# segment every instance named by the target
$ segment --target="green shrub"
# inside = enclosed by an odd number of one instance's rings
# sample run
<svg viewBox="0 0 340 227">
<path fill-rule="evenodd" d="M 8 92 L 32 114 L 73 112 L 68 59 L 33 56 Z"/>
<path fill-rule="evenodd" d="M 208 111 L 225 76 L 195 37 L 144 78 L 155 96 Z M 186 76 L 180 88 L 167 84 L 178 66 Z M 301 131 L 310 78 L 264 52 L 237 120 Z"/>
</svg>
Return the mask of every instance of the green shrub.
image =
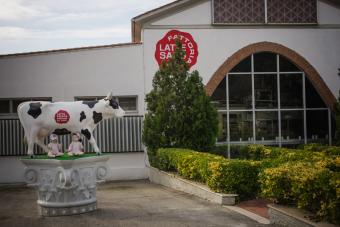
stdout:
<svg viewBox="0 0 340 227">
<path fill-rule="evenodd" d="M 298 208 L 302 208 L 315 213 L 319 219 L 325 219 L 335 223 L 338 223 L 340 219 L 340 212 L 334 212 L 340 210 L 340 195 L 339 190 L 340 180 L 338 174 L 326 168 L 324 162 L 318 162 L 313 164 L 304 162 L 295 162 L 291 163 L 287 163 L 281 166 L 273 168 L 268 168 L 262 171 L 259 175 L 259 180 L 261 187 L 261 195 L 282 204 L 296 204 Z"/>
<path fill-rule="evenodd" d="M 330 146 L 319 144 L 306 144 L 301 146 L 301 149 L 314 152 L 322 152 L 326 154 L 326 155 L 335 156 L 339 156 L 340 154 L 340 147 L 338 146 Z"/>
<path fill-rule="evenodd" d="M 261 160 L 267 158 L 272 158 L 276 157 L 280 155 L 282 151 L 282 148 L 274 147 L 270 147 L 258 144 L 252 144 L 250 145 L 231 145 L 230 148 L 230 154 L 231 158 L 246 159 L 257 160 Z M 209 152 L 210 153 L 223 156 L 228 158 L 228 146 L 226 145 L 216 145 L 216 146 L 212 148 Z"/>
<path fill-rule="evenodd" d="M 290 204 L 295 202 L 293 197 L 291 193 L 291 185 L 289 173 L 289 168 L 285 166 L 279 166 L 281 167 L 268 168 L 264 169 L 259 175 L 259 180 L 261 187 L 261 195 L 278 203 L 286 204 Z"/>
<path fill-rule="evenodd" d="M 248 145 L 248 150 L 249 158 L 255 160 L 261 160 L 265 158 L 271 158 L 275 156 L 276 152 L 276 151 L 280 151 L 274 148 L 268 147 L 267 147 L 263 145 L 255 144 L 251 145 Z"/>
<path fill-rule="evenodd" d="M 309 144 L 301 144 L 299 147 L 299 149 L 311 151 L 315 152 L 316 151 L 320 151 L 325 150 L 323 149 L 330 147 L 328 146 L 323 144 L 311 143 Z"/>
<path fill-rule="evenodd" d="M 237 157 L 241 157 L 245 160 L 235 159 L 227 159 L 221 156 L 208 153 L 196 152 L 191 150 L 181 149 L 159 149 L 154 154 L 154 160 L 158 168 L 168 171 L 176 171 L 180 175 L 186 178 L 207 184 L 211 189 L 217 192 L 228 193 L 238 193 L 241 199 L 251 198 L 257 196 L 263 196 L 281 204 L 286 204 L 293 205 L 310 211 L 315 213 L 317 218 L 340 224 L 340 162 L 339 147 L 314 144 L 300 146 L 299 149 L 280 148 L 276 147 L 268 147 L 261 145 L 231 146 L 231 151 L 234 150 Z M 214 153 L 218 154 L 222 154 L 227 150 L 227 146 L 219 146 L 214 148 Z"/>
<path fill-rule="evenodd" d="M 241 199 L 250 198 L 255 196 L 259 188 L 257 181 L 257 176 L 259 172 L 260 162 L 249 161 L 245 160 L 229 160 L 219 156 L 207 153 L 197 152 L 185 149 L 167 148 L 159 149 L 156 154 L 158 162 L 157 167 L 163 170 L 170 171 L 177 171 L 179 175 L 189 179 L 201 182 L 206 184 L 213 190 L 217 192 L 228 193 L 238 193 Z"/>
<path fill-rule="evenodd" d="M 230 148 L 230 158 L 235 159 L 237 158 L 242 159 L 249 159 L 248 148 L 248 146 L 244 145 L 231 145 Z M 210 153 L 223 156 L 223 157 L 228 158 L 228 145 L 215 145 L 210 151 L 209 149 L 209 153 Z"/>
<path fill-rule="evenodd" d="M 216 155 L 224 156 L 222 157 L 228 158 L 228 146 L 226 145 L 216 145 L 214 146 L 206 152 Z"/>
<path fill-rule="evenodd" d="M 239 194 L 240 199 L 243 200 L 243 199 L 255 197 L 259 189 L 259 185 L 257 181 L 259 170 L 259 163 L 250 161 L 242 160 L 228 160 L 225 159 L 221 160 L 217 160 L 209 163 L 209 170 L 211 175 L 207 182 L 208 186 L 215 191 L 219 192 L 230 193 L 235 193 Z"/>
</svg>

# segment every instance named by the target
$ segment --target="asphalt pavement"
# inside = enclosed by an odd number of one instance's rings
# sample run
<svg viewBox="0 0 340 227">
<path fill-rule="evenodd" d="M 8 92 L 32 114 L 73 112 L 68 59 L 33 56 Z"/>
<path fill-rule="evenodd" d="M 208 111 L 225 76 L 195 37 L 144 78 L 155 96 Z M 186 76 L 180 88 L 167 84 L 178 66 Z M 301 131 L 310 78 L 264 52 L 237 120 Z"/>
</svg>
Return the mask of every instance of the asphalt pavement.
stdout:
<svg viewBox="0 0 340 227">
<path fill-rule="evenodd" d="M 99 185 L 97 192 L 98 210 L 89 213 L 70 216 L 54 217 L 40 217 L 36 203 L 37 195 L 33 188 L 19 187 L 0 187 L 0 226 L 3 227 L 21 226 L 26 227 L 40 227 L 44 226 L 59 227 L 69 227 L 122 226 L 142 226 L 153 227 L 172 226 L 176 227 L 189 226 L 229 226 L 236 227 L 259 226 L 273 226 L 260 224 L 253 220 L 247 217 L 223 207 L 201 199 L 197 197 L 152 183 L 146 180 L 140 181 L 132 181 L 110 182 Z"/>
</svg>

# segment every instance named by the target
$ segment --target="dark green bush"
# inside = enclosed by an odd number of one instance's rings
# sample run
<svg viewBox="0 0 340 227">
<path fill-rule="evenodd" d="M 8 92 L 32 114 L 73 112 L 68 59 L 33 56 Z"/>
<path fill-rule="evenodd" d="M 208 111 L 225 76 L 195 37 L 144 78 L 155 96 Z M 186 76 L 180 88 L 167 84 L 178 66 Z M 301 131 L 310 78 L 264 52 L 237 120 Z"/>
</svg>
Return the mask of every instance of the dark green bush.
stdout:
<svg viewBox="0 0 340 227">
<path fill-rule="evenodd" d="M 258 177 L 260 163 L 258 162 L 243 160 L 230 160 L 224 159 L 222 160 L 217 160 L 209 163 L 209 172 L 211 174 L 207 182 L 208 186 L 212 189 L 218 192 L 231 193 L 238 193 L 241 200 L 248 198 L 254 198 L 259 190 L 259 185 L 257 181 Z"/>
<path fill-rule="evenodd" d="M 218 129 L 217 110 L 211 102 L 211 98 L 206 93 L 204 89 L 204 85 L 198 71 L 189 72 L 189 66 L 183 59 L 185 52 L 182 48 L 182 44 L 176 40 L 176 48 L 171 58 L 168 62 L 163 62 L 153 78 L 152 89 L 146 96 L 145 100 L 147 104 L 147 112 L 144 119 L 142 139 L 144 144 L 150 149 L 150 154 L 154 150 L 164 147 L 181 147 L 203 151 L 211 148 L 215 145 Z"/>
<path fill-rule="evenodd" d="M 230 148 L 230 158 L 235 159 L 247 159 L 249 158 L 248 151 L 248 146 L 244 145 L 231 145 Z M 223 156 L 223 157 L 228 158 L 228 145 L 215 145 L 210 151 L 209 149 L 209 153 L 210 153 Z"/>
</svg>

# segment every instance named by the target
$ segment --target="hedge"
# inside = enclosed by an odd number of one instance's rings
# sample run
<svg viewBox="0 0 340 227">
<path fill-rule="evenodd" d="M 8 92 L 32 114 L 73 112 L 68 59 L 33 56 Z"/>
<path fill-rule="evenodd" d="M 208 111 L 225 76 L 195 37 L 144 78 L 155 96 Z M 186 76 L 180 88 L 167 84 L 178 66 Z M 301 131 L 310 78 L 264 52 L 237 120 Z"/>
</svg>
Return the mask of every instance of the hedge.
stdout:
<svg viewBox="0 0 340 227">
<path fill-rule="evenodd" d="M 255 161 L 239 160 L 229 160 L 217 155 L 207 153 L 203 153 L 185 149 L 169 148 L 158 149 L 156 153 L 156 157 L 158 160 L 158 164 L 154 166 L 166 171 L 176 171 L 180 175 L 188 179 L 198 181 L 208 185 L 213 191 L 224 193 L 238 193 L 241 199 L 255 197 L 259 189 L 259 186 L 257 182 L 257 178 L 260 167 L 260 163 Z"/>
<path fill-rule="evenodd" d="M 326 166 L 337 165 L 338 168 L 340 163 L 340 158 L 337 158 L 332 164 L 320 161 L 316 164 L 312 164 L 304 162 L 287 163 L 278 167 L 264 169 L 259 175 L 259 182 L 261 186 L 261 194 L 263 197 L 271 199 L 281 204 L 296 204 L 298 208 L 302 208 L 310 211 L 316 214 L 316 218 L 320 219 L 325 219 L 334 223 L 340 224 L 340 177 L 339 172 L 334 172 Z"/>
<path fill-rule="evenodd" d="M 203 153 L 185 149 L 169 148 L 164 148 L 150 153 L 153 166 L 166 171 L 174 171 L 185 178 L 203 183 L 207 185 L 213 190 L 217 192 L 228 193 L 235 193 L 239 194 L 241 200 L 256 197 L 261 197 L 270 199 L 281 204 L 295 205 L 300 208 L 308 210 L 316 214 L 317 219 L 327 220 L 340 225 L 340 148 L 336 147 L 314 144 L 299 146 L 299 149 L 292 149 L 273 147 L 268 147 L 260 145 L 239 146 L 234 154 L 242 156 L 243 160 L 237 159 L 227 159 L 222 156 L 208 153 Z M 212 153 L 220 153 L 215 150 Z"/>
</svg>

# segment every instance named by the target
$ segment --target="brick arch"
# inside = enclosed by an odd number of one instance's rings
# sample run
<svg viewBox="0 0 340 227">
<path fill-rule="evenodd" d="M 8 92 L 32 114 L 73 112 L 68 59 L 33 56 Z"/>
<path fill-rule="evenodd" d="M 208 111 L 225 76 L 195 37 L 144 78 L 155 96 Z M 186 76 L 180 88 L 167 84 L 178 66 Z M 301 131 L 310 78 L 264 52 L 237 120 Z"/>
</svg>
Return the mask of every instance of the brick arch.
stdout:
<svg viewBox="0 0 340 227">
<path fill-rule="evenodd" d="M 207 94 L 211 96 L 220 83 L 233 67 L 234 67 L 244 59 L 252 54 L 260 52 L 271 52 L 282 55 L 288 59 L 300 68 L 305 74 L 309 79 L 327 106 L 331 109 L 333 109 L 336 102 L 336 99 L 314 67 L 303 57 L 296 52 L 282 45 L 276 43 L 268 42 L 261 42 L 257 43 L 251 44 L 239 50 L 226 60 L 218 69 L 213 75 L 205 87 Z"/>
</svg>

